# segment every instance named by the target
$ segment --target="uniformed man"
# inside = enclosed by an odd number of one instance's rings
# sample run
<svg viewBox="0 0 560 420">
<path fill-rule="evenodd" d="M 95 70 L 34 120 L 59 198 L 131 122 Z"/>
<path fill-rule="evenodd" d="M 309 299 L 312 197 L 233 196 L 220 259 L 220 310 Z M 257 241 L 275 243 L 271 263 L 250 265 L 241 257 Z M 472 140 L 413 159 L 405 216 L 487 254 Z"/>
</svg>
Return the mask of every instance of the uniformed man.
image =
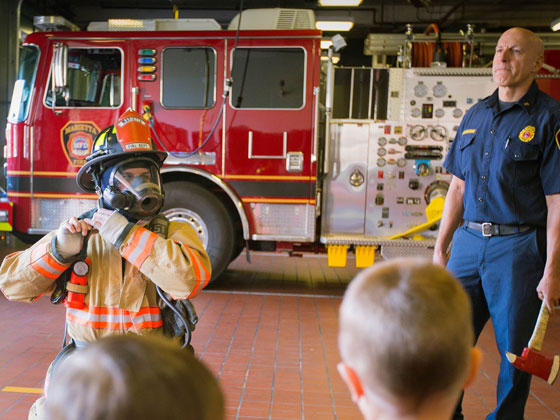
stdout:
<svg viewBox="0 0 560 420">
<path fill-rule="evenodd" d="M 540 91 L 534 79 L 543 62 L 543 43 L 533 32 L 522 28 L 512 28 L 503 33 L 498 42 L 493 62 L 493 76 L 498 88 L 494 93 L 471 108 L 462 121 L 444 165 L 453 176 L 446 199 L 439 233 L 434 252 L 434 262 L 445 265 L 449 243 L 453 240 L 447 268 L 461 280 L 473 303 L 475 336 L 479 335 L 488 319 L 492 319 L 498 349 L 502 358 L 497 385 L 497 407 L 486 419 L 522 420 L 530 386 L 531 376 L 517 369 L 506 360 L 505 351 L 520 354 L 528 342 L 543 299 L 552 314 L 560 296 L 559 242 L 560 236 L 560 103 Z M 454 419 L 463 419 L 459 405 Z"/>
<path fill-rule="evenodd" d="M 65 299 L 68 334 L 71 339 L 70 347 L 80 346 L 104 336 L 116 334 L 162 334 L 164 322 L 158 300 L 156 286 L 179 301 L 195 297 L 208 282 L 211 274 L 210 261 L 196 233 L 188 224 L 168 221 L 158 213 L 164 201 L 159 170 L 167 154 L 154 148 L 147 123 L 139 114 L 129 109 L 115 124 L 103 130 L 95 140 L 92 152 L 76 177 L 81 188 L 98 194 L 100 207 L 80 218 L 75 217 L 63 222 L 58 230 L 48 234 L 29 249 L 6 256 L 0 268 L 0 288 L 9 300 L 32 302 L 44 293 L 61 293 L 57 280 L 70 266 L 74 271 L 65 287 L 68 294 Z M 33 419 L 39 410 L 35 405 L 29 417 Z"/>
</svg>

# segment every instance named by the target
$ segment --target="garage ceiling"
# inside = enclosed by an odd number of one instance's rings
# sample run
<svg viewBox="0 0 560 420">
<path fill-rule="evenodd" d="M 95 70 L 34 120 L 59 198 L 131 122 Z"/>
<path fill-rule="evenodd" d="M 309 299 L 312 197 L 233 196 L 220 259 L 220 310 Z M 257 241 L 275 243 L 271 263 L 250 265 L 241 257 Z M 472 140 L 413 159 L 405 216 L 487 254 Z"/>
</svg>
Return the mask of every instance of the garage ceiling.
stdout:
<svg viewBox="0 0 560 420">
<path fill-rule="evenodd" d="M 214 18 L 224 27 L 238 11 L 242 2 L 244 8 L 264 8 L 277 7 L 314 9 L 317 17 L 351 16 L 354 20 L 356 26 L 348 35 L 352 37 L 362 37 L 363 33 L 376 32 L 403 32 L 405 23 L 412 23 L 420 30 L 432 23 L 438 24 L 442 30 L 453 30 L 468 23 L 474 23 L 478 29 L 484 28 L 490 31 L 498 31 L 511 26 L 524 26 L 539 31 L 549 31 L 550 22 L 560 16 L 560 0 L 500 0 L 496 1 L 476 0 L 364 0 L 358 8 L 344 8 L 320 7 L 318 0 L 227 0 L 90 0 L 86 2 L 73 0 L 23 0 L 22 14 L 32 18 L 34 14 L 52 14 L 61 15 L 75 24 L 84 27 L 92 20 L 105 20 L 109 18 L 134 17 L 138 18 L 163 17 L 172 18 L 173 4 L 179 8 L 179 16 L 187 18 Z"/>
<path fill-rule="evenodd" d="M 475 24 L 475 31 L 500 32 L 509 27 L 516 26 L 523 26 L 538 32 L 550 32 L 550 22 L 554 19 L 560 17 L 560 0 L 398 0 L 364 0 L 359 7 L 321 7 L 318 0 L 102 0 L 88 0 L 87 2 L 75 0 L 23 0 L 21 12 L 22 29 L 27 25 L 29 30 L 34 15 L 60 15 L 84 30 L 91 21 L 105 21 L 111 18 L 173 18 L 173 6 L 177 6 L 180 18 L 214 18 L 224 28 L 238 12 L 241 5 L 244 9 L 273 7 L 313 9 L 317 19 L 343 17 L 351 17 L 354 22 L 354 29 L 344 35 L 351 47 L 347 54 L 362 55 L 363 42 L 369 33 L 404 33 L 406 24 L 414 24 L 414 33 L 423 33 L 431 23 L 437 24 L 442 32 L 456 32 L 466 29 L 466 23 Z"/>
</svg>

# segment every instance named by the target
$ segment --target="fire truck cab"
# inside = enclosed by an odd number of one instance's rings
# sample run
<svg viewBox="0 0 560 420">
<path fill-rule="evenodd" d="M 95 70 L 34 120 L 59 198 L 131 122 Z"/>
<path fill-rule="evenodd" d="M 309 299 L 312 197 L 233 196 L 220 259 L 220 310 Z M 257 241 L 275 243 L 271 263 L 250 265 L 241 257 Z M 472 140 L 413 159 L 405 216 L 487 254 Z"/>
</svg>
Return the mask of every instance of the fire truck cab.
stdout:
<svg viewBox="0 0 560 420">
<path fill-rule="evenodd" d="M 209 251 L 217 275 L 242 251 L 246 240 L 263 241 L 313 242 L 315 238 L 317 134 L 316 130 L 320 65 L 320 30 L 243 30 L 238 34 L 232 30 L 223 30 L 215 23 L 185 31 L 181 24 L 191 29 L 193 22 L 171 22 L 173 31 L 150 27 L 132 31 L 115 26 L 92 32 L 37 32 L 28 36 L 21 52 L 21 63 L 6 131 L 7 190 L 15 209 L 14 230 L 26 234 L 42 234 L 56 228 L 62 219 L 78 215 L 96 205 L 94 195 L 81 193 L 75 182 L 76 172 L 85 161 L 96 135 L 129 107 L 144 113 L 151 123 L 157 147 L 170 154 L 162 171 L 166 196 L 164 212 L 168 217 L 188 222 L 196 229 Z M 295 14 L 291 20 L 309 18 L 309 13 Z"/>
</svg>

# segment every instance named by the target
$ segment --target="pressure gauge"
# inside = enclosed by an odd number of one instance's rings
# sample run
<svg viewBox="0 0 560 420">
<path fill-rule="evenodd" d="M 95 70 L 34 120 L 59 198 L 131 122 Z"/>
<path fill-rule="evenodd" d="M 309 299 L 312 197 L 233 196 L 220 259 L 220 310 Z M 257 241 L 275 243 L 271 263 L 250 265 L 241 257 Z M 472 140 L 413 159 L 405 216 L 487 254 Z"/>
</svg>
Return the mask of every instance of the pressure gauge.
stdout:
<svg viewBox="0 0 560 420">
<path fill-rule="evenodd" d="M 421 177 L 429 176 L 430 172 L 430 167 L 428 162 L 418 162 L 415 166 L 415 170 L 417 175 Z"/>
<path fill-rule="evenodd" d="M 82 277 L 88 274 L 89 270 L 89 266 L 88 263 L 82 260 L 78 260 L 80 261 L 75 262 L 73 266 L 73 271 L 77 276 Z"/>
<path fill-rule="evenodd" d="M 416 97 L 425 97 L 428 91 L 427 87 L 423 82 L 419 82 L 414 88 L 414 92 Z"/>
<path fill-rule="evenodd" d="M 443 97 L 447 93 L 447 89 L 446 88 L 442 83 L 443 82 L 437 82 L 437 83 L 433 88 L 433 95 L 436 97 Z"/>
<path fill-rule="evenodd" d="M 385 146 L 387 143 L 387 139 L 384 137 L 380 137 L 377 142 L 379 146 Z"/>
<path fill-rule="evenodd" d="M 427 133 L 425 128 L 421 125 L 415 125 L 410 128 L 409 136 L 416 141 L 420 141 L 424 139 L 425 138 Z"/>
<path fill-rule="evenodd" d="M 380 167 L 384 167 L 386 164 L 386 160 L 383 158 L 379 158 L 377 161 L 377 166 Z"/>
<path fill-rule="evenodd" d="M 399 145 L 403 146 L 407 144 L 407 138 L 403 136 L 401 137 L 399 137 L 398 142 Z"/>
<path fill-rule="evenodd" d="M 447 129 L 444 127 L 440 125 L 435 125 L 437 126 L 433 126 L 430 130 L 430 136 L 433 140 L 440 141 L 444 140 L 447 136 Z"/>
<path fill-rule="evenodd" d="M 377 152 L 378 156 L 385 156 L 387 152 L 386 149 L 381 147 L 382 148 L 379 148 Z"/>
<path fill-rule="evenodd" d="M 399 158 L 396 163 L 398 167 L 404 167 L 406 164 L 406 159 L 404 158 Z"/>
<path fill-rule="evenodd" d="M 437 108 L 434 112 L 435 117 L 437 118 L 441 118 L 445 115 L 445 111 L 441 108 Z"/>
<path fill-rule="evenodd" d="M 463 111 L 459 108 L 455 108 L 452 112 L 453 117 L 458 118 L 459 118 L 463 115 Z"/>
<path fill-rule="evenodd" d="M 415 107 L 411 109 L 411 115 L 413 118 L 417 118 L 421 116 L 421 110 L 417 107 Z"/>
</svg>

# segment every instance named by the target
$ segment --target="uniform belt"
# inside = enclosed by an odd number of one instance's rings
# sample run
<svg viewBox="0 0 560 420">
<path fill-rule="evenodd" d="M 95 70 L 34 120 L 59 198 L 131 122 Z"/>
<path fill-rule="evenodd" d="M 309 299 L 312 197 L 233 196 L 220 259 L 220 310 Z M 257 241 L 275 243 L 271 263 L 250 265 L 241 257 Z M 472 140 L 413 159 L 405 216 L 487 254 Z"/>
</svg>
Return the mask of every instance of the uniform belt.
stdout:
<svg viewBox="0 0 560 420">
<path fill-rule="evenodd" d="M 508 225 L 488 223 L 479 223 L 466 221 L 465 224 L 468 228 L 476 230 L 482 232 L 482 236 L 503 236 L 518 233 L 524 232 L 533 228 L 528 225 Z"/>
</svg>

